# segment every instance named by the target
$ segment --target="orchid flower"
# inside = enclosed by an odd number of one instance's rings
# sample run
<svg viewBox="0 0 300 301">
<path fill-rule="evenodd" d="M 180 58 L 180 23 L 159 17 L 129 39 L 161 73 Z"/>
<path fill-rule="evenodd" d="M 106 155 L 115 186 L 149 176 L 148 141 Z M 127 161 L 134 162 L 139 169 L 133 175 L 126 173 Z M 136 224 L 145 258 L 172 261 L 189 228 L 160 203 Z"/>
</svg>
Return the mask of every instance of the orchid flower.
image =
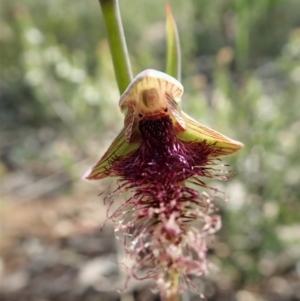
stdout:
<svg viewBox="0 0 300 301">
<path fill-rule="evenodd" d="M 192 285 L 192 276 L 201 276 L 207 272 L 206 244 L 205 237 L 221 228 L 221 221 L 212 202 L 213 198 L 205 192 L 199 192 L 187 184 L 190 183 L 207 188 L 203 178 L 227 179 L 217 158 L 233 154 L 242 148 L 243 144 L 227 137 L 199 123 L 182 111 L 179 106 L 184 88 L 178 80 L 164 73 L 154 70 L 146 70 L 137 75 L 121 96 L 119 103 L 121 111 L 125 114 L 124 127 L 97 164 L 85 175 L 86 179 L 95 180 L 107 177 L 120 177 L 115 193 L 131 192 L 131 196 L 109 217 L 118 222 L 115 231 L 121 234 L 125 250 L 134 262 L 129 274 L 139 279 L 151 278 L 155 281 L 163 300 L 177 300 L 177 296 L 185 289 L 188 282 Z M 144 276 L 139 275 L 141 270 L 146 270 Z M 195 220 L 199 225 L 195 227 Z"/>
<path fill-rule="evenodd" d="M 217 207 L 213 204 L 214 196 L 209 195 L 205 190 L 210 189 L 218 191 L 205 183 L 205 178 L 229 179 L 229 175 L 218 157 L 230 155 L 241 149 L 244 145 L 199 123 L 181 110 L 180 104 L 184 89 L 180 81 L 181 65 L 179 35 L 169 4 L 166 5 L 167 17 L 166 23 L 167 43 L 167 56 L 166 73 L 150 69 L 143 71 L 133 79 L 117 0 L 99 0 L 105 21 L 110 48 L 120 94 L 119 106 L 125 117 L 123 128 L 99 161 L 83 177 L 88 180 L 97 180 L 109 177 L 119 177 L 112 195 L 105 196 L 104 201 L 110 200 L 110 206 L 119 195 L 124 192 L 124 201 L 112 214 L 108 208 L 108 218 L 116 222 L 115 231 L 118 237 L 123 243 L 125 253 L 132 259 L 133 265 L 128 268 L 128 278 L 153 279 L 163 301 L 179 300 L 181 292 L 191 285 L 201 294 L 202 292 L 193 284 L 193 277 L 205 274 L 208 268 L 206 237 L 216 232 L 221 226 L 221 220 L 217 213 Z M 203 188 L 198 192 L 197 187 Z"/>
</svg>

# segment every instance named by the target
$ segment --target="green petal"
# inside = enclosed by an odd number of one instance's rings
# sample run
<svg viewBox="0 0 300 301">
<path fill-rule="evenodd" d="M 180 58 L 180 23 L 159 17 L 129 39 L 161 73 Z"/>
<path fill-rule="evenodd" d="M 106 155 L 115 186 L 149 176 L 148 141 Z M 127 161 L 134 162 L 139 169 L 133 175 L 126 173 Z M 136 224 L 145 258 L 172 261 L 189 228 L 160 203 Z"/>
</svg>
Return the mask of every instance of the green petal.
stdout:
<svg viewBox="0 0 300 301">
<path fill-rule="evenodd" d="M 111 169 L 111 165 L 115 158 L 125 156 L 139 147 L 139 143 L 135 143 L 127 144 L 125 136 L 125 129 L 123 128 L 122 130 L 112 143 L 106 152 L 95 166 L 84 175 L 83 178 L 89 180 L 96 180 L 104 178 L 110 176 L 117 176 Z"/>
<path fill-rule="evenodd" d="M 214 130 L 199 123 L 189 116 L 183 112 L 181 112 L 186 125 L 186 129 L 184 131 L 178 132 L 176 136 L 182 141 L 201 142 L 206 141 L 206 143 L 214 145 L 217 151 L 210 156 L 212 157 L 218 157 L 230 155 L 240 150 L 244 146 L 241 142 L 234 140 Z"/>
</svg>

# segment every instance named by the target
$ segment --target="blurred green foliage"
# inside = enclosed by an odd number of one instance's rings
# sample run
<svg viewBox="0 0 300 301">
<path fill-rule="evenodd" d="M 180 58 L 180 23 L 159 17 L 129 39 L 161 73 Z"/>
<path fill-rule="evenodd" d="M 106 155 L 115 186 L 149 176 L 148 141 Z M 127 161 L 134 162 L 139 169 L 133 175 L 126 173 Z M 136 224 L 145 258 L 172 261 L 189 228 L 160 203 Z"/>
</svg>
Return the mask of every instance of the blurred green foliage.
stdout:
<svg viewBox="0 0 300 301">
<path fill-rule="evenodd" d="M 253 1 L 247 0 L 179 1 L 172 0 L 171 5 L 181 37 L 183 82 L 186 90 L 183 100 L 183 109 L 198 120 L 227 135 L 243 142 L 246 146 L 238 155 L 227 159 L 235 173 L 232 181 L 222 187 L 229 195 L 229 202 L 222 207 L 223 227 L 219 239 L 229 252 L 222 252 L 221 270 L 229 275 L 237 287 L 269 277 L 276 272 L 276 261 L 285 253 L 292 259 L 290 265 L 285 268 L 296 273 L 296 262 L 300 263 L 300 256 L 292 250 L 300 246 L 300 235 L 292 231 L 296 224 L 299 228 L 300 196 L 300 162 L 299 157 L 300 143 L 300 2 L 296 0 L 267 0 Z M 103 141 L 111 140 L 121 127 L 122 117 L 118 108 L 118 92 L 114 76 L 99 4 L 95 1 L 70 1 L 3 0 L 1 10 L 0 111 L 1 151 L 2 161 L 8 170 L 24 169 L 32 173 L 37 172 L 27 167 L 29 162 L 43 162 L 44 169 L 37 176 L 62 167 L 76 179 L 79 175 L 72 168 L 78 160 L 90 157 L 98 159 L 104 150 Z M 165 60 L 164 22 L 165 16 L 163 1 L 120 0 L 121 9 L 126 37 L 135 74 L 146 68 L 164 70 Z M 271 262 L 271 267 L 265 263 Z"/>
</svg>

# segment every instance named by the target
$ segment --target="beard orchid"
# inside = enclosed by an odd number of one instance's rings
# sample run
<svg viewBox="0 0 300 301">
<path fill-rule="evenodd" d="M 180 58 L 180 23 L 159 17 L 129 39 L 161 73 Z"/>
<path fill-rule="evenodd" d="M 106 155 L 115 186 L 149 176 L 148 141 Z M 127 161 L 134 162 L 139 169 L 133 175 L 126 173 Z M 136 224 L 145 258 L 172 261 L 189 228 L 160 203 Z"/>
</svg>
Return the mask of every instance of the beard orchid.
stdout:
<svg viewBox="0 0 300 301">
<path fill-rule="evenodd" d="M 183 85 L 174 78 L 164 73 L 154 70 L 145 70 L 136 76 L 120 98 L 119 104 L 121 111 L 125 114 L 124 127 L 100 160 L 84 177 L 89 180 L 96 180 L 108 177 L 119 177 L 115 192 L 130 192 L 130 195 L 110 217 L 114 220 L 119 220 L 115 231 L 122 234 L 125 250 L 134 263 L 130 269 L 131 275 L 137 278 L 152 278 L 164 297 L 178 294 L 185 289 L 188 283 L 192 284 L 192 277 L 202 275 L 207 272 L 207 253 L 206 236 L 216 232 L 222 225 L 213 201 L 214 197 L 206 192 L 205 178 L 227 179 L 228 177 L 218 158 L 233 154 L 242 148 L 243 144 L 230 138 L 199 123 L 183 112 L 179 106 L 183 92 Z"/>
</svg>

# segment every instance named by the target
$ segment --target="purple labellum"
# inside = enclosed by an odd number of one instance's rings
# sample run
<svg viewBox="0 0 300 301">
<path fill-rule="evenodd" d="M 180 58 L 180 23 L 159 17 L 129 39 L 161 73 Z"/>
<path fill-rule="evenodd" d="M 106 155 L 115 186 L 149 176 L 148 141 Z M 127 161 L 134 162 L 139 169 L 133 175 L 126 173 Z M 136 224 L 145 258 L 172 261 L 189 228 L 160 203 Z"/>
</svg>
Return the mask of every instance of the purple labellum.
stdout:
<svg viewBox="0 0 300 301">
<path fill-rule="evenodd" d="M 186 284 L 191 282 L 191 276 L 201 276 L 207 271 L 206 246 L 205 237 L 217 231 L 221 225 L 220 217 L 214 214 L 216 208 L 212 203 L 213 198 L 204 192 L 200 193 L 187 185 L 188 182 L 208 188 L 202 178 L 216 178 L 227 179 L 226 172 L 217 171 L 213 168 L 221 163 L 212 159 L 219 150 L 214 144 L 208 144 L 205 140 L 201 142 L 181 141 L 175 135 L 172 121 L 169 115 L 157 120 L 143 120 L 138 124 L 142 139 L 139 147 L 126 156 L 114 158 L 107 173 L 112 173 L 120 177 L 117 191 L 132 191 L 131 197 L 122 204 L 120 208 L 111 215 L 112 220 L 121 219 L 120 223 L 116 230 L 124 244 L 125 250 L 135 263 L 131 270 L 131 275 L 137 278 L 150 278 L 155 280 L 159 289 L 167 295 L 170 288 L 170 279 L 175 276 L 181 281 L 177 291 L 185 289 Z M 144 276 L 139 275 L 142 269 L 146 271 Z"/>
</svg>

